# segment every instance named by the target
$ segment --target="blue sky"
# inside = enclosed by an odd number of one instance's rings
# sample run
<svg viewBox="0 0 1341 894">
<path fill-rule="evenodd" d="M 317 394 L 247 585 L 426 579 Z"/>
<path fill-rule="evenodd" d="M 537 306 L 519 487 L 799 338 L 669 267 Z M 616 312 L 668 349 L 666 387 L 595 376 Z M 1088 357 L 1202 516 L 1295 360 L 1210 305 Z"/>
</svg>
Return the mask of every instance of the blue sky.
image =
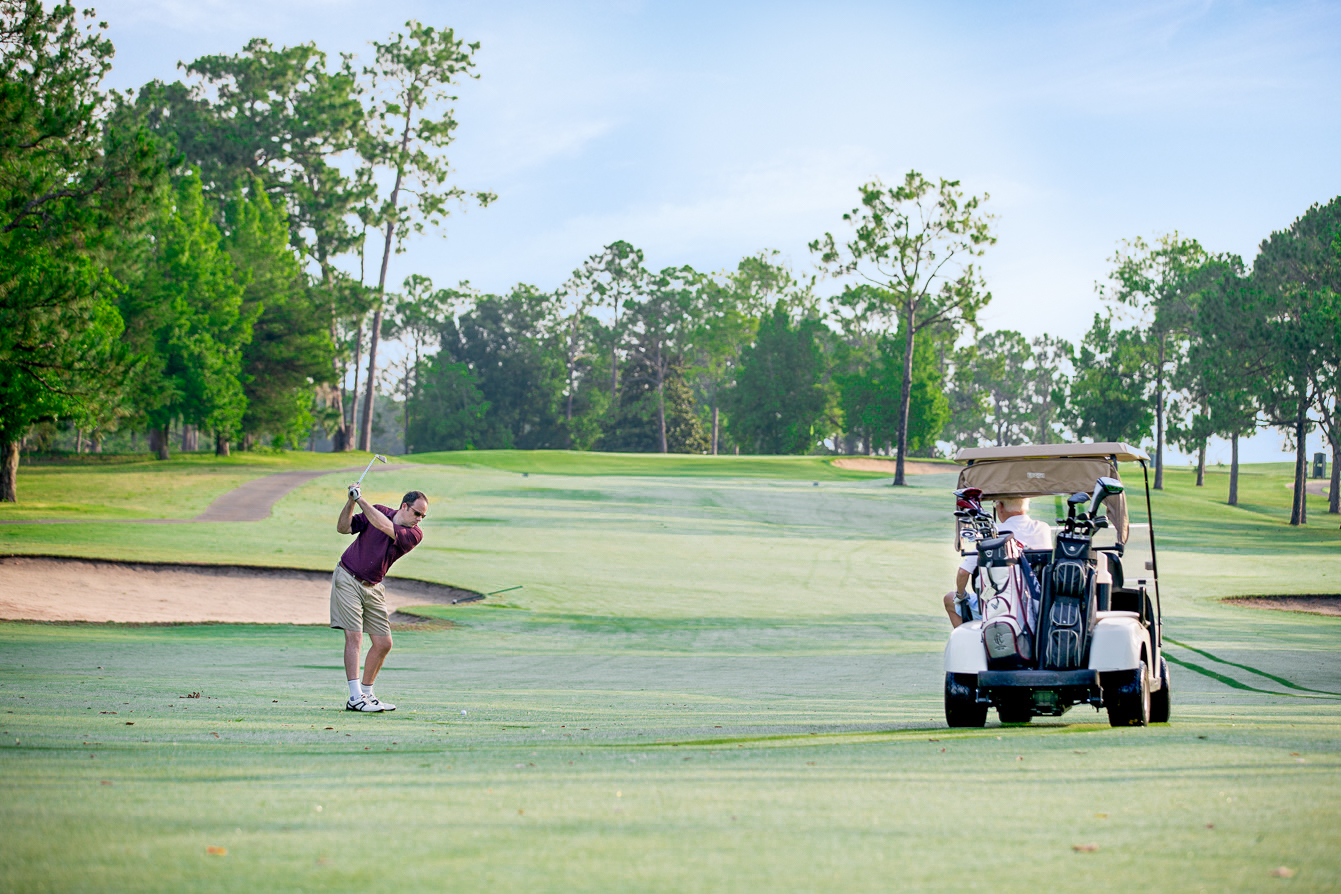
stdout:
<svg viewBox="0 0 1341 894">
<path fill-rule="evenodd" d="M 96 5 L 118 50 L 110 85 L 134 88 L 152 78 L 175 79 L 177 62 L 209 53 L 234 53 L 256 35 L 281 45 L 312 41 L 326 51 L 369 55 L 369 45 L 416 18 L 481 42 L 478 81 L 461 85 L 458 137 L 451 154 L 459 185 L 498 192 L 496 205 L 454 216 L 439 235 L 415 241 L 392 262 L 391 281 L 422 272 L 442 286 L 464 279 L 493 292 L 523 281 L 554 289 L 589 255 L 617 238 L 639 245 L 653 268 L 686 263 L 706 272 L 731 267 L 743 256 L 767 248 L 780 250 L 799 273 L 813 268 L 806 244 L 826 231 L 843 232 L 841 214 L 856 203 L 858 185 L 878 177 L 892 184 L 909 170 L 959 180 L 970 194 L 989 193 L 998 239 L 982 264 L 994 299 L 982 319 L 986 326 L 1079 339 L 1101 306 L 1095 292 L 1121 239 L 1176 231 L 1251 260 L 1261 239 L 1341 191 L 1341 4 L 1318 2 L 1005 3 L 387 2 L 376 5 L 350 0 L 111 0 Z M 1253 441 L 1247 459 L 1275 459 L 1281 437 L 1267 432 Z"/>
</svg>

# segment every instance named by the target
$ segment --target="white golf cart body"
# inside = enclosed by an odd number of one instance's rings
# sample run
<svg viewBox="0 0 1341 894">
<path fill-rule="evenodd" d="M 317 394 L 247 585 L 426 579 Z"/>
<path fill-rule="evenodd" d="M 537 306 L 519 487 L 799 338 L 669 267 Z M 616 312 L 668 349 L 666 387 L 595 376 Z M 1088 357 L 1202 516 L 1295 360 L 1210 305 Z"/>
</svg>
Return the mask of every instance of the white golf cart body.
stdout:
<svg viewBox="0 0 1341 894">
<path fill-rule="evenodd" d="M 1002 722 L 1026 722 L 1035 715 L 1060 715 L 1077 703 L 1107 709 L 1113 726 L 1166 722 L 1169 711 L 1168 669 L 1162 653 L 1160 610 L 1152 523 L 1130 525 L 1125 491 L 1104 501 L 1109 526 L 1094 536 L 1089 593 L 1089 629 L 1076 666 L 1046 667 L 1041 643 L 1035 650 L 1032 666 L 992 667 L 981 620 L 967 621 L 953 630 L 944 652 L 947 721 L 952 726 L 982 726 L 989 707 L 996 707 Z M 966 467 L 960 472 L 959 488 L 979 487 L 983 502 L 997 498 L 1032 497 L 1031 516 L 1046 520 L 1053 510 L 1053 497 L 1093 491 L 1098 477 L 1119 478 L 1119 462 L 1139 462 L 1145 477 L 1145 514 L 1149 520 L 1148 455 L 1122 442 L 1069 445 L 1028 445 L 963 449 L 954 458 Z M 1048 612 L 1047 580 L 1053 551 L 1027 550 L 1028 560 L 1043 587 L 1041 611 Z M 1133 543 L 1130 535 L 1132 527 L 1145 528 Z"/>
</svg>

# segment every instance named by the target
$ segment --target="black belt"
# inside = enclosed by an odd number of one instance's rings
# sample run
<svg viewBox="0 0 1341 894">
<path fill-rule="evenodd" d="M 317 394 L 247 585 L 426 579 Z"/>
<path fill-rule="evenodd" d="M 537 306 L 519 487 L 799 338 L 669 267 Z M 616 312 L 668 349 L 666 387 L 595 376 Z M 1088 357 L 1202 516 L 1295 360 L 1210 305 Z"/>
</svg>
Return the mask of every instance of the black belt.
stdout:
<svg viewBox="0 0 1341 894">
<path fill-rule="evenodd" d="M 380 582 L 374 582 L 365 580 L 357 576 L 340 561 L 339 565 L 344 570 L 354 579 L 365 586 L 370 587 L 375 587 Z"/>
</svg>

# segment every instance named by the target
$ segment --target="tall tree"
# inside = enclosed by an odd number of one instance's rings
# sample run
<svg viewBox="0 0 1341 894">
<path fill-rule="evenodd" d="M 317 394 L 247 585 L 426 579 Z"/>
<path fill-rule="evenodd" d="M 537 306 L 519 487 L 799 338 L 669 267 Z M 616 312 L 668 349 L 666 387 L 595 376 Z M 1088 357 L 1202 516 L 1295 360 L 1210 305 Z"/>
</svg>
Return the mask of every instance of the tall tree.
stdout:
<svg viewBox="0 0 1341 894">
<path fill-rule="evenodd" d="M 780 300 L 794 311 L 810 305 L 811 283 L 800 283 L 776 251 L 762 251 L 741 260 L 735 270 L 703 279 L 694 332 L 689 336 L 690 350 L 687 360 L 687 369 L 707 403 L 710 419 L 710 452 L 715 456 L 719 451 L 721 430 L 720 403 L 723 394 L 733 380 L 744 348 L 753 339 L 762 314 Z"/>
<path fill-rule="evenodd" d="M 1335 242 L 1341 230 L 1341 198 L 1324 205 L 1313 205 L 1287 229 L 1273 233 L 1262 243 L 1252 272 L 1260 292 L 1272 373 L 1262 381 L 1258 397 L 1270 423 L 1288 430 L 1297 451 L 1291 525 L 1307 523 L 1306 477 L 1307 473 L 1306 438 L 1315 421 L 1308 413 L 1317 402 L 1317 389 L 1326 368 L 1336 360 L 1326 355 L 1335 333 L 1341 278 L 1341 267 L 1335 251 Z"/>
<path fill-rule="evenodd" d="M 136 102 L 158 133 L 170 139 L 201 172 L 206 191 L 223 203 L 239 181 L 259 177 L 274 202 L 287 210 L 290 239 L 309 267 L 316 266 L 311 303 L 324 303 L 330 342 L 338 345 L 340 321 L 360 311 L 334 262 L 356 246 L 360 234 L 351 225 L 352 213 L 372 195 L 372 182 L 366 167 L 347 172 L 343 163 L 363 135 L 363 108 L 359 100 L 360 89 L 351 57 L 345 56 L 332 68 L 327 57 L 311 43 L 277 49 L 260 38 L 250 41 L 238 55 L 207 55 L 184 67 L 190 84 L 152 82 L 140 90 Z M 344 423 L 343 389 L 333 389 L 336 450 L 353 447 L 352 429 Z M 317 378 L 318 382 L 339 375 L 341 359 L 333 354 L 330 373 Z"/>
<path fill-rule="evenodd" d="M 869 294 L 891 303 L 905 340 L 895 485 L 906 485 L 905 462 L 916 338 L 919 333 L 936 326 L 974 325 L 977 312 L 991 300 L 973 258 L 980 257 L 995 238 L 991 233 L 992 217 L 979 211 L 987 196 L 965 198 L 958 181 L 941 180 L 937 184 L 910 170 L 901 185 L 890 189 L 877 180 L 861 187 L 861 206 L 842 216 L 856 228 L 852 239 L 840 245 L 830 233 L 810 244 L 811 251 L 819 254 L 822 263 L 837 275 L 854 275 L 879 288 Z"/>
<path fill-rule="evenodd" d="M 109 103 L 99 84 L 112 63 L 113 48 L 89 12 L 81 17 L 72 5 L 58 4 L 47 9 L 37 0 L 0 0 L 0 502 L 16 501 L 19 443 L 33 423 L 82 414 L 92 397 L 104 397 L 117 388 L 128 358 L 118 345 L 123 325 L 114 301 L 119 286 L 109 272 L 111 252 L 127 230 L 136 228 L 153 210 L 165 175 L 161 151 L 133 119 L 108 120 Z"/>
<path fill-rule="evenodd" d="M 824 326 L 812 317 L 793 323 L 783 302 L 778 301 L 770 313 L 761 318 L 755 342 L 744 350 L 734 386 L 724 397 L 728 414 L 727 423 L 732 439 L 756 453 L 771 454 L 805 454 L 820 442 L 829 402 L 825 379 L 827 369 L 821 346 Z"/>
<path fill-rule="evenodd" d="M 643 266 L 644 256 L 642 251 L 622 239 L 606 246 L 602 251 L 589 257 L 570 279 L 570 287 L 582 304 L 608 312 L 609 325 L 603 329 L 608 341 L 606 346 L 610 364 L 610 401 L 612 406 L 618 403 L 620 356 L 624 349 L 628 325 L 626 312 L 645 296 L 651 276 Z"/>
<path fill-rule="evenodd" d="M 1075 361 L 1075 375 L 1070 386 L 1070 399 L 1064 415 L 1067 424 L 1078 438 L 1091 438 L 1101 441 L 1123 441 L 1138 444 L 1149 435 L 1153 419 L 1150 396 L 1151 347 L 1140 331 L 1133 329 L 1113 329 L 1112 317 L 1096 314 L 1091 328 L 1081 342 Z"/>
<path fill-rule="evenodd" d="M 900 413 L 900 385 L 904 364 L 902 356 L 906 341 L 898 334 L 878 338 L 869 360 L 863 367 L 835 376 L 846 431 L 860 436 L 866 444 L 868 454 L 872 447 L 888 448 L 896 442 Z M 949 419 L 950 407 L 934 345 L 929 338 L 916 342 L 913 370 L 913 383 L 908 416 L 908 446 L 911 456 L 929 455 Z"/>
<path fill-rule="evenodd" d="M 1070 370 L 1074 349 L 1066 339 L 1045 334 L 1034 338 L 1031 342 L 1033 360 L 1032 367 L 1026 374 L 1034 418 L 1032 439 L 1035 444 L 1052 444 L 1057 436 L 1054 427 L 1060 408 L 1067 403 Z"/>
<path fill-rule="evenodd" d="M 418 274 L 413 274 L 405 279 L 402 292 L 396 297 L 391 314 L 384 319 L 383 334 L 385 338 L 403 341 L 409 350 L 405 372 L 405 392 L 407 396 L 404 422 L 405 442 L 408 453 L 410 443 L 409 432 L 411 413 L 408 396 L 415 391 L 414 379 L 422 362 L 426 346 L 437 340 L 449 309 L 460 293 L 449 289 L 434 289 L 431 278 Z"/>
<path fill-rule="evenodd" d="M 554 295 L 521 283 L 505 296 L 480 295 L 470 310 L 444 324 L 441 334 L 442 352 L 450 362 L 464 363 L 489 410 L 473 445 L 482 448 L 554 449 L 566 446 L 560 411 L 565 378 L 559 353 L 554 348 L 552 335 L 558 326 L 559 305 Z"/>
<path fill-rule="evenodd" d="M 437 29 L 412 20 L 406 23 L 408 34 L 396 33 L 386 42 L 375 42 L 375 62 L 364 70 L 370 81 L 373 104 L 368 114 L 368 136 L 362 150 L 370 166 L 394 175 L 389 195 L 377 206 L 371 219 L 382 229 L 384 238 L 368 355 L 368 372 L 359 447 L 370 451 L 378 348 L 390 254 L 402 251 L 404 240 L 411 232 L 422 233 L 426 225 L 438 226 L 446 219 L 453 204 L 471 197 L 484 207 L 497 197 L 489 191 L 470 192 L 446 182 L 452 170 L 444 153 L 454 140 L 457 123 L 451 103 L 458 99 L 452 92 L 460 78 L 476 79 L 474 56 L 480 45 L 457 38 L 452 29 Z"/>
<path fill-rule="evenodd" d="M 1196 323 L 1187 353 L 1186 372 L 1190 390 L 1204 398 L 1211 433 L 1229 439 L 1232 447 L 1227 505 L 1238 505 L 1239 457 L 1239 439 L 1253 433 L 1258 427 L 1258 410 L 1254 395 L 1256 384 L 1266 376 L 1269 357 L 1265 341 L 1265 324 L 1250 280 L 1246 278 L 1242 261 L 1238 256 L 1222 255 L 1209 258 L 1197 273 L 1198 290 Z"/>
<path fill-rule="evenodd" d="M 121 313 L 127 323 L 127 341 L 144 357 L 136 376 L 136 404 L 154 437 L 159 459 L 168 458 L 167 431 L 174 420 L 214 431 L 217 441 L 228 442 L 239 434 L 246 402 L 241 380 L 243 347 L 249 342 L 259 306 L 243 309 L 243 286 L 235 278 L 233 264 L 221 244 L 221 234 L 212 221 L 212 209 L 204 197 L 199 179 L 192 173 L 179 179 L 144 237 L 124 252 L 117 265 L 126 289 L 121 299 Z"/>
<path fill-rule="evenodd" d="M 689 266 L 677 268 L 667 268 L 652 278 L 646 299 L 630 308 L 631 352 L 631 367 L 639 370 L 648 382 L 655 395 L 659 453 L 668 453 L 666 402 L 666 383 L 673 370 L 681 369 L 698 321 L 703 278 Z"/>
<path fill-rule="evenodd" d="M 309 287 L 299 261 L 289 244 L 288 220 L 283 207 L 274 205 L 258 177 L 252 179 L 248 189 L 235 188 L 225 204 L 223 247 L 232 260 L 236 276 L 243 287 L 241 315 L 254 320 L 250 337 L 242 348 L 241 373 L 247 406 L 241 422 L 242 431 L 252 439 L 264 433 L 280 443 L 294 443 L 312 427 L 313 387 L 333 381 L 333 346 L 330 336 L 329 306 L 319 289 Z M 216 440 L 216 452 L 227 455 L 228 439 Z"/>
<path fill-rule="evenodd" d="M 1170 369 L 1179 359 L 1195 321 L 1197 290 L 1193 274 L 1207 259 L 1207 253 L 1195 240 L 1181 237 L 1175 232 L 1161 237 L 1153 247 L 1139 237 L 1126 241 L 1110 260 L 1115 266 L 1111 276 L 1111 285 L 1097 287 L 1103 297 L 1136 310 L 1144 326 L 1153 376 L 1153 395 L 1155 421 L 1154 489 L 1163 489 L 1163 452 L 1165 437 L 1166 384 Z"/>
</svg>

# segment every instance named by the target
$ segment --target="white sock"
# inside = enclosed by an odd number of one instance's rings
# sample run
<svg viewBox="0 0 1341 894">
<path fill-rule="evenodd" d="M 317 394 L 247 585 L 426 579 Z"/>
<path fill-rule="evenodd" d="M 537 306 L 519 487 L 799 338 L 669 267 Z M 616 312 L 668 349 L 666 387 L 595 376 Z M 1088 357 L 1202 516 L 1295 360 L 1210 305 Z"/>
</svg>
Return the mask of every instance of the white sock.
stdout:
<svg viewBox="0 0 1341 894">
<path fill-rule="evenodd" d="M 374 698 L 374 688 L 373 684 L 360 684 L 363 697 L 370 699 Z"/>
<path fill-rule="evenodd" d="M 357 701 L 362 697 L 360 680 L 356 679 L 348 681 L 350 696 L 350 701 Z"/>
</svg>

